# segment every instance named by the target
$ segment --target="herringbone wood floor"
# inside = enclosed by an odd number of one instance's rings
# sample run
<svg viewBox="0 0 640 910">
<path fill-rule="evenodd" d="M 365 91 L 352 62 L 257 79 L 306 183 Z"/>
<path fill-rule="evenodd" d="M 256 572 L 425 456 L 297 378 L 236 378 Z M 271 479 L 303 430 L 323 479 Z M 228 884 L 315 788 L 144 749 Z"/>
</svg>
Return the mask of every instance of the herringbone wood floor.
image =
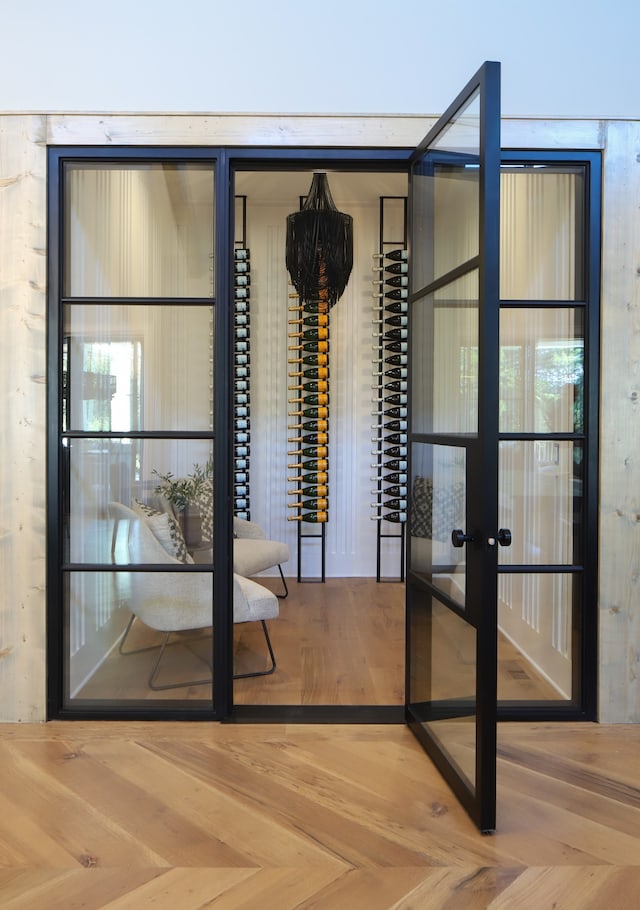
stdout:
<svg viewBox="0 0 640 910">
<path fill-rule="evenodd" d="M 523 910 L 584 910 L 640 907 L 640 726 L 509 724 L 499 730 L 498 831 L 491 837 L 478 834 L 410 733 L 402 726 L 309 726 L 166 723 L 56 722 L 40 726 L 0 725 L 0 906 L 5 910 L 137 910 L 148 907 L 157 910 L 294 910 L 392 910 L 511 908 Z"/>
</svg>

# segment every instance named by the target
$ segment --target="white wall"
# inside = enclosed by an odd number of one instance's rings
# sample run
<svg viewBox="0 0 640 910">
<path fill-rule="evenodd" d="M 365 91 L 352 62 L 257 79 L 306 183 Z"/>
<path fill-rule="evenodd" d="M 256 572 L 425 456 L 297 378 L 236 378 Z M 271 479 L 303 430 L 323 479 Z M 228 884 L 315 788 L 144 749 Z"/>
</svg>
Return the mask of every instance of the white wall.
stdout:
<svg viewBox="0 0 640 910">
<path fill-rule="evenodd" d="M 637 39 L 640 23 L 640 5 L 624 0 L 607 4 L 597 0 L 539 0 L 528 7 L 501 0 L 459 0 L 454 4 L 429 0 L 324 0 L 320 5 L 296 0 L 182 0 L 112 0 L 107 4 L 86 0 L 4 0 L 2 5 L 3 49 L 0 59 L 1 108 L 5 111 L 29 111 L 369 113 L 377 112 L 439 114 L 484 60 L 500 60 L 503 68 L 503 115 L 512 116 L 638 117 L 637 80 Z"/>
</svg>

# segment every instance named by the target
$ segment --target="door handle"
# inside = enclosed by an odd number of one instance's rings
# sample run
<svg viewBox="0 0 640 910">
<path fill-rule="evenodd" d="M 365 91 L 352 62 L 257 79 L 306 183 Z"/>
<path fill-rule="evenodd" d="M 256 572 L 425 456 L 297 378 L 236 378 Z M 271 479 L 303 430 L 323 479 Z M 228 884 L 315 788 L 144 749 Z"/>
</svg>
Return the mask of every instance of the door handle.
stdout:
<svg viewBox="0 0 640 910">
<path fill-rule="evenodd" d="M 507 547 L 511 546 L 512 541 L 512 537 L 510 529 L 502 528 L 498 532 L 497 536 L 497 540 L 500 546 Z"/>
<path fill-rule="evenodd" d="M 470 542 L 474 540 L 473 535 L 466 535 L 462 529 L 454 529 L 451 534 L 451 541 L 453 546 L 457 548 L 461 548 L 465 542 Z"/>
</svg>

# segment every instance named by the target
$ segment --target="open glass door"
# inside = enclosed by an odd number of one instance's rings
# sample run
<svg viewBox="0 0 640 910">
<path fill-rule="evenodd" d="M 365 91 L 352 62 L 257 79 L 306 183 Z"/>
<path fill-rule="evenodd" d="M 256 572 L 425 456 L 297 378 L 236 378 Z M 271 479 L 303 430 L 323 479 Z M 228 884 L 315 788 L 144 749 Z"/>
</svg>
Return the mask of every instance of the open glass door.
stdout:
<svg viewBox="0 0 640 910">
<path fill-rule="evenodd" d="M 497 528 L 498 419 L 499 190 L 500 144 L 500 68 L 498 63 L 485 63 L 412 155 L 410 177 L 410 244 L 409 359 L 410 379 L 409 464 L 411 491 L 408 516 L 407 624 L 407 721 L 481 831 L 495 828 L 497 546 L 509 544 L 509 531 Z"/>
</svg>

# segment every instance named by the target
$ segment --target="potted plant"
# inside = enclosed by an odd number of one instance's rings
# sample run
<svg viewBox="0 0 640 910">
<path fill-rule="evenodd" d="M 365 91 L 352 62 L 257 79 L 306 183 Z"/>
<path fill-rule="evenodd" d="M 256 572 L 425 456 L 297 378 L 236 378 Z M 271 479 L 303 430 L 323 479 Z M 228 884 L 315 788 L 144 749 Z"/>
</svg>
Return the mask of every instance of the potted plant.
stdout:
<svg viewBox="0 0 640 910">
<path fill-rule="evenodd" d="M 173 505 L 176 516 L 180 524 L 188 547 L 197 547 L 202 541 L 202 525 L 198 499 L 203 494 L 206 483 L 211 480 L 213 473 L 213 460 L 211 457 L 203 467 L 195 462 L 192 473 L 184 477 L 177 478 L 170 472 L 162 474 L 156 468 L 151 472 L 158 478 L 159 482 L 154 489 L 155 493 L 162 496 Z"/>
</svg>

